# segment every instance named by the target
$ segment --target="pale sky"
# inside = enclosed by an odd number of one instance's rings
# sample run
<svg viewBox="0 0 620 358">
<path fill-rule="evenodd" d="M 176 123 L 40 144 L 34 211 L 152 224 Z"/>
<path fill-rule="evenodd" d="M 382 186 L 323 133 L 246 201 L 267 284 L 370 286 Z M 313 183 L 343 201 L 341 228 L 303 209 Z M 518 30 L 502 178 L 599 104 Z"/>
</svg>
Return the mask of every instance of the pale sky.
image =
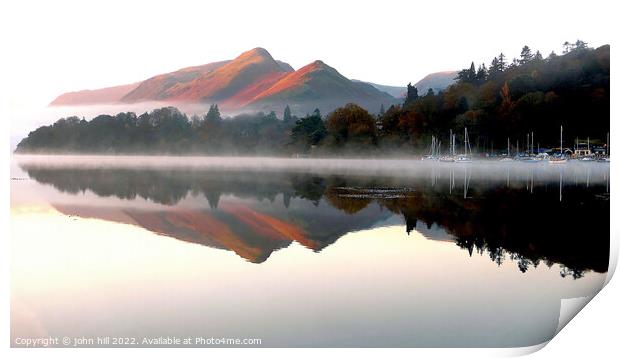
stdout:
<svg viewBox="0 0 620 358">
<path fill-rule="evenodd" d="M 595 47 L 610 42 L 613 20 L 610 5 L 599 0 L 581 1 L 396 1 L 388 0 L 357 2 L 312 0 L 308 1 L 169 1 L 164 4 L 136 1 L 55 1 L 14 1 L 4 5 L 3 33 L 8 36 L 3 45 L 9 66 L 5 69 L 10 90 L 10 102 L 14 105 L 45 105 L 62 92 L 130 83 L 184 67 L 233 58 L 242 52 L 258 46 L 266 48 L 274 58 L 288 62 L 297 69 L 319 58 L 348 77 L 389 85 L 401 85 L 417 81 L 430 72 L 465 68 L 472 61 L 487 63 L 502 50 L 510 58 L 517 56 L 524 43 L 546 55 L 553 50 L 560 53 L 563 41 L 581 39 Z"/>
</svg>

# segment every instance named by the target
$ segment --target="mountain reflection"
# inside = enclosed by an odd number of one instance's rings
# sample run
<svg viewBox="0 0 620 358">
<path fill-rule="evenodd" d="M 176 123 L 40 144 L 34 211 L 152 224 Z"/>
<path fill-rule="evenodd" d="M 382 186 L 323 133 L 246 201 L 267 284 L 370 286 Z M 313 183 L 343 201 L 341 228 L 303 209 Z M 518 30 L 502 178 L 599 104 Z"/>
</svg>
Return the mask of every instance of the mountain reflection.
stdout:
<svg viewBox="0 0 620 358">
<path fill-rule="evenodd" d="M 133 201 L 139 198 L 161 205 L 151 208 L 126 206 L 99 206 L 80 201 L 69 204 L 52 203 L 61 213 L 138 225 L 150 231 L 184 241 L 232 251 L 250 262 L 262 263 L 276 250 L 287 247 L 294 241 L 317 253 L 348 232 L 366 229 L 379 225 L 395 215 L 403 218 L 407 232 L 416 229 L 428 238 L 453 242 L 468 253 L 486 255 L 499 266 L 508 259 L 516 261 L 522 273 L 542 263 L 550 266 L 555 263 L 562 265 L 562 275 L 580 278 L 586 271 L 607 272 L 609 256 L 609 203 L 608 186 L 604 179 L 572 173 L 564 177 L 561 171 L 551 179 L 540 180 L 534 170 L 525 174 L 487 177 L 474 175 L 462 168 L 434 172 L 424 177 L 339 176 L 302 173 L 189 170 L 55 168 L 21 165 L 30 177 L 42 184 L 49 184 L 61 192 L 75 194 L 91 191 L 100 197 L 114 197 Z M 226 196 L 241 200 L 223 200 Z M 184 200 L 192 203 L 180 205 Z"/>
</svg>

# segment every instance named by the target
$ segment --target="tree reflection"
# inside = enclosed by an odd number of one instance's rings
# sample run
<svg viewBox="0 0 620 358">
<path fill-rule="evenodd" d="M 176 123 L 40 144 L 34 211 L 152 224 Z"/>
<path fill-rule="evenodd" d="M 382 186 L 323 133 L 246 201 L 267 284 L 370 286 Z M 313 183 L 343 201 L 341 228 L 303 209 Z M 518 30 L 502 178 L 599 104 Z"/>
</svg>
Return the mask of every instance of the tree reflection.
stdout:
<svg viewBox="0 0 620 358">
<path fill-rule="evenodd" d="M 499 266 L 510 260 L 524 273 L 543 262 L 547 265 L 562 264 L 562 277 L 581 278 L 586 271 L 607 272 L 609 256 L 609 199 L 604 184 L 591 183 L 588 177 L 588 185 L 564 185 L 562 202 L 557 200 L 558 183 L 544 182 L 534 189 L 532 179 L 513 177 L 508 188 L 504 179 L 468 183 L 467 196 L 452 190 L 454 185 L 453 173 L 440 179 L 318 175 L 314 174 L 275 172 L 206 171 L 54 168 L 31 166 L 22 166 L 30 177 L 43 184 L 49 184 L 61 192 L 77 194 L 89 191 L 101 197 L 115 197 L 128 200 L 142 199 L 172 207 L 189 197 L 204 201 L 209 210 L 222 212 L 213 218 L 191 216 L 195 220 L 218 220 L 231 227 L 238 242 L 258 250 L 250 261 L 261 262 L 274 250 L 288 246 L 283 242 L 297 241 L 316 252 L 334 242 L 345 233 L 371 227 L 378 221 L 395 214 L 403 217 L 407 233 L 426 225 L 429 230 L 433 224 L 452 235 L 455 244 L 467 251 L 469 255 L 485 255 Z M 282 196 L 282 206 L 254 206 L 248 219 L 233 215 L 229 208 L 221 208 L 220 198 L 226 195 L 258 202 L 267 200 L 272 203 Z M 193 235 L 209 232 L 212 237 L 204 242 L 205 246 L 217 238 L 217 232 L 202 226 Z M 165 221 L 169 227 L 190 216 L 184 215 Z M 302 209 L 296 208 L 304 202 L 312 204 Z M 177 229 L 167 234 L 178 238 Z M 243 232 L 245 226 L 256 229 Z M 262 227 L 255 226 L 260 217 Z M 286 228 L 288 223 L 294 224 L 295 228 Z M 156 218 L 143 216 L 144 221 Z"/>
</svg>

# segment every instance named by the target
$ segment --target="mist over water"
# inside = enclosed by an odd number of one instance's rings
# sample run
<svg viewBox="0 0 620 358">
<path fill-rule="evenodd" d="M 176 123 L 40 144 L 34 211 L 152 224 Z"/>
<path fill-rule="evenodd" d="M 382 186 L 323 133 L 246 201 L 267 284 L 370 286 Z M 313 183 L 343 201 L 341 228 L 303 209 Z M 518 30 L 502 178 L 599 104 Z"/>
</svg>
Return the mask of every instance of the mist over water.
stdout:
<svg viewBox="0 0 620 358">
<path fill-rule="evenodd" d="M 439 175 L 443 171 L 466 171 L 471 175 L 478 176 L 487 180 L 503 179 L 507 174 L 524 177 L 536 173 L 536 181 L 556 180 L 559 173 L 570 176 L 575 176 L 595 182 L 603 182 L 608 181 L 609 163 L 571 161 L 562 165 L 550 165 L 546 162 L 535 163 L 488 161 L 476 161 L 469 163 L 446 163 L 413 159 L 368 159 L 302 158 L 252 157 L 162 156 L 111 156 L 89 155 L 14 155 L 18 165 L 56 168 L 105 168 L 148 169 L 222 170 L 273 171 L 325 174 L 352 174 L 374 176 L 412 177 L 419 178 Z"/>
<path fill-rule="evenodd" d="M 262 157 L 178 157 L 164 156 L 14 155 L 11 174 L 12 241 L 12 328 L 28 335 L 123 335 L 141 337 L 204 335 L 263 338 L 263 346 L 418 346 L 471 346 L 512 347 L 538 344 L 552 338 L 557 328 L 561 299 L 595 295 L 605 282 L 609 258 L 609 163 L 570 161 L 564 164 L 481 161 L 466 163 L 447 163 L 405 159 L 306 159 Z"/>
</svg>

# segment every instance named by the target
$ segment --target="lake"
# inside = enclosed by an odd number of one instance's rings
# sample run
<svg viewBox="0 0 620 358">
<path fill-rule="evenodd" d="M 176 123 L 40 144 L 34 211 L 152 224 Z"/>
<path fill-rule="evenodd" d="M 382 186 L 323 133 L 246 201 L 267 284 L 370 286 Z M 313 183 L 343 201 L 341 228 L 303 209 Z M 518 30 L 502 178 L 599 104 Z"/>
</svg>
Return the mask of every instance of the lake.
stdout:
<svg viewBox="0 0 620 358">
<path fill-rule="evenodd" d="M 564 165 L 492 162 L 468 163 L 433 163 L 410 160 L 367 160 L 179 157 L 13 156 L 11 171 L 11 345 L 19 337 L 66 337 L 88 339 L 80 346 L 113 346 L 112 341 L 96 341 L 102 337 L 121 338 L 121 345 L 145 345 L 143 339 L 184 338 L 193 338 L 187 345 L 206 346 L 194 338 L 259 339 L 262 347 L 528 347 L 550 340 L 556 332 L 562 299 L 594 296 L 604 285 L 609 261 L 609 163 L 571 161 Z"/>
</svg>

